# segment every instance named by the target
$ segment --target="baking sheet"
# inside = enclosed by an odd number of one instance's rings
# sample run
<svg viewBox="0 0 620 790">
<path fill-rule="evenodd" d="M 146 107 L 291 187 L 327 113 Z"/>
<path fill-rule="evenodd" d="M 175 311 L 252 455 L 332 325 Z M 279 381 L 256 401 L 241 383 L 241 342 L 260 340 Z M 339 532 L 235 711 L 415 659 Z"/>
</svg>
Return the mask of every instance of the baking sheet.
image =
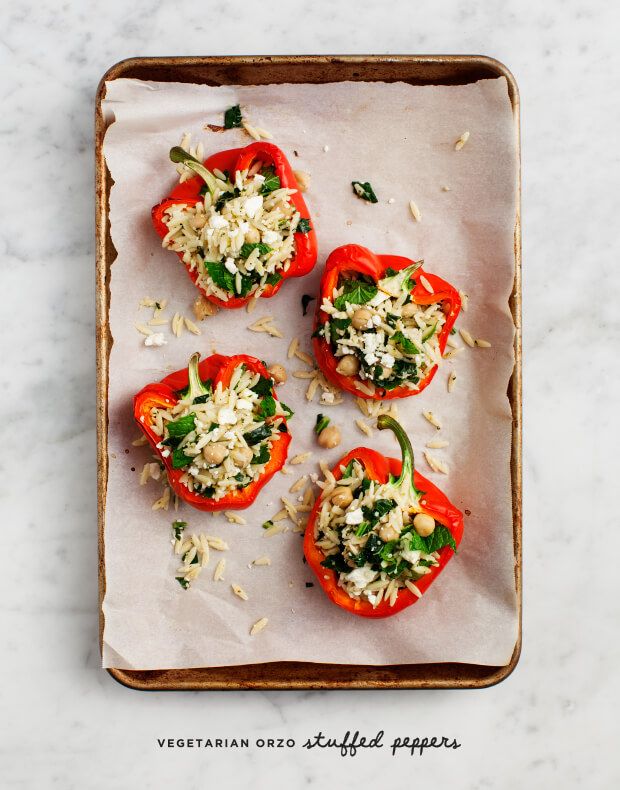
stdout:
<svg viewBox="0 0 620 790">
<path fill-rule="evenodd" d="M 103 665 L 139 669 L 225 665 L 286 660 L 378 664 L 454 661 L 503 666 L 510 660 L 517 634 L 509 470 L 511 414 L 505 391 L 512 367 L 513 324 L 506 305 L 513 283 L 516 160 L 515 129 L 504 78 L 463 86 L 414 87 L 402 84 L 361 83 L 225 88 L 118 80 L 109 84 L 105 111 L 115 113 L 103 148 L 114 183 L 110 200 L 111 234 L 119 255 L 112 267 L 110 324 L 114 342 L 110 358 L 109 437 L 110 464 L 106 508 L 106 578 Z M 282 361 L 290 337 L 297 334 L 308 345 L 312 318 L 301 319 L 300 294 L 314 292 L 328 250 L 347 241 L 366 244 L 376 251 L 426 258 L 424 266 L 472 293 L 470 309 L 458 323 L 494 343 L 491 350 L 465 352 L 442 370 L 424 394 L 398 403 L 402 419 L 413 435 L 420 470 L 440 484 L 458 506 L 470 511 L 461 550 L 422 602 L 391 620 L 367 623 L 328 604 L 301 561 L 301 537 L 293 533 L 266 539 L 258 525 L 279 508 L 278 499 L 296 478 L 277 476 L 246 516 L 250 525 L 241 527 L 184 506 L 179 512 L 193 530 L 222 535 L 231 546 L 225 583 L 215 583 L 205 574 L 185 593 L 174 580 L 175 560 L 169 548 L 170 513 L 151 513 L 150 506 L 157 493 L 153 483 L 139 489 L 136 478 L 148 452 L 132 446 L 131 395 L 145 383 L 183 365 L 192 351 L 233 353 L 241 348 L 273 361 Z M 224 109 L 240 100 L 251 120 L 270 131 L 296 167 L 310 171 L 313 181 L 307 200 L 319 234 L 320 261 L 312 275 L 286 284 L 275 301 L 262 300 L 251 318 L 243 312 L 221 313 L 206 326 L 202 338 L 186 335 L 157 350 L 144 348 L 132 324 L 141 318 L 136 306 L 144 295 L 170 298 L 169 315 L 176 310 L 189 315 L 195 292 L 175 255 L 161 249 L 149 223 L 149 208 L 166 193 L 174 177 L 166 153 L 185 130 L 198 136 L 205 122 L 219 123 Z M 281 395 L 296 411 L 291 455 L 314 447 L 311 430 L 315 414 L 326 407 L 304 405 L 305 382 L 290 379 Z M 441 453 L 453 469 L 448 479 L 426 471 L 420 450 L 435 432 L 420 414 L 429 407 L 443 417 L 449 448 Z M 368 444 L 395 454 L 396 444 L 382 434 L 366 440 L 351 421 L 360 414 L 348 403 L 328 410 L 343 429 L 343 444 L 327 456 L 331 463 L 352 445 Z M 242 327 L 269 312 L 286 331 L 286 341 L 248 333 Z M 206 153 L 249 142 L 241 132 L 203 133 Z M 381 201 L 373 207 L 353 198 L 350 180 L 371 180 Z M 456 391 L 448 396 L 444 380 L 452 366 L 460 376 Z M 248 636 L 251 624 L 266 615 L 270 626 L 256 638 Z M 267 553 L 273 561 L 270 568 L 247 568 L 252 558 Z M 422 211 L 422 223 L 413 223 L 406 204 L 413 197 Z M 239 583 L 251 594 L 248 603 L 234 597 L 228 584 Z M 462 152 L 454 152 L 454 140 L 467 128 L 472 136 Z M 316 469 L 311 463 L 294 469 L 301 474 Z"/>
</svg>

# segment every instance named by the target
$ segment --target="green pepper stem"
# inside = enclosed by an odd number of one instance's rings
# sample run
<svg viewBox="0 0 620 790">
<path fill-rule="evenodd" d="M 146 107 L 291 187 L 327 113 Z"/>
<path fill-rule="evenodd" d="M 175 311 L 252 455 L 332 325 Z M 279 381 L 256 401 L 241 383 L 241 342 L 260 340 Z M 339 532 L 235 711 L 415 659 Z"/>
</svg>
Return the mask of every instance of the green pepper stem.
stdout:
<svg viewBox="0 0 620 790">
<path fill-rule="evenodd" d="M 390 429 L 394 434 L 400 446 L 402 455 L 402 467 L 400 477 L 394 481 L 395 487 L 399 488 L 407 483 L 416 497 L 420 497 L 420 493 L 416 488 L 414 482 L 414 451 L 410 440 L 407 434 L 401 425 L 393 418 L 386 414 L 378 416 L 377 425 L 378 430 Z"/>
<path fill-rule="evenodd" d="M 199 370 L 200 353 L 196 351 L 190 358 L 188 365 L 188 375 L 189 383 L 187 392 L 190 399 L 193 399 L 201 395 L 208 394 L 209 390 L 201 380 Z"/>
<path fill-rule="evenodd" d="M 199 175 L 205 182 L 209 191 L 213 194 L 217 188 L 217 180 L 214 174 L 209 171 L 203 164 L 178 145 L 170 149 L 169 155 L 172 162 L 184 165 Z"/>
</svg>

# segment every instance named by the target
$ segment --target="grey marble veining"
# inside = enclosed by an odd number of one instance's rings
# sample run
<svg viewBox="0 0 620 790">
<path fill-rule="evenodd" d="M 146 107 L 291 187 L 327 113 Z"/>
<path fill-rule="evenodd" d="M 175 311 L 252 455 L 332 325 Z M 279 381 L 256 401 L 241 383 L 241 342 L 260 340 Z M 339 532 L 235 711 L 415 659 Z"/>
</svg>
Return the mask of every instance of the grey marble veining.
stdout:
<svg viewBox="0 0 620 790">
<path fill-rule="evenodd" d="M 389 775 L 400 785 L 431 781 L 439 788 L 612 788 L 620 779 L 614 732 L 619 653 L 616 555 L 620 543 L 616 513 L 619 368 L 615 352 L 620 336 L 616 296 L 620 291 L 615 194 L 619 178 L 617 74 L 620 63 L 616 39 L 620 13 L 611 3 L 561 2 L 445 3 L 295 2 L 284 4 L 122 2 L 16 2 L 2 5 L 0 272 L 4 309 L 0 387 L 5 406 L 0 432 L 4 453 L 0 462 L 2 669 L 0 689 L 0 772 L 3 788 L 229 787 L 266 786 L 366 787 Z M 524 171 L 525 537 L 524 651 L 517 672 L 499 687 L 479 692 L 143 694 L 123 689 L 98 668 L 94 400 L 93 98 L 99 77 L 114 61 L 136 54 L 241 54 L 247 53 L 480 52 L 498 57 L 512 69 L 522 90 Z M 457 751 L 415 757 L 366 754 L 345 760 L 331 752 L 157 750 L 156 737 L 294 737 L 299 743 L 321 728 L 337 736 L 353 726 L 372 736 L 380 726 L 389 736 L 422 734 L 454 736 L 464 745 Z"/>
</svg>

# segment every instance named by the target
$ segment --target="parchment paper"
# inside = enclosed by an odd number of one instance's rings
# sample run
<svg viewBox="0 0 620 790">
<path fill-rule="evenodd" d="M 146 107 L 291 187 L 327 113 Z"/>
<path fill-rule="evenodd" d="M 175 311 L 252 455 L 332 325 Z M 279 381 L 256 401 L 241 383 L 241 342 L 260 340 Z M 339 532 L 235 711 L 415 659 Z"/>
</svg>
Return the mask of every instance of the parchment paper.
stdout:
<svg viewBox="0 0 620 790">
<path fill-rule="evenodd" d="M 118 256 L 112 267 L 110 321 L 113 343 L 110 360 L 109 417 L 109 467 L 105 537 L 106 582 L 103 666 L 138 669 L 181 668 L 289 660 L 373 664 L 453 662 L 505 665 L 511 657 L 517 633 L 509 460 L 512 416 L 505 391 L 513 365 L 513 324 L 507 304 L 513 283 L 516 158 L 515 126 L 504 78 L 463 86 L 414 87 L 405 84 L 357 83 L 221 87 L 119 80 L 108 83 L 105 110 L 115 118 L 105 137 L 105 156 L 114 181 L 110 202 L 111 234 Z M 401 419 L 413 438 L 418 469 L 443 488 L 458 508 L 470 510 L 460 551 L 422 600 L 393 618 L 368 622 L 331 605 L 302 559 L 302 535 L 290 532 L 266 539 L 260 524 L 280 508 L 280 498 L 300 474 L 318 471 L 318 450 L 312 430 L 317 412 L 325 412 L 343 429 L 342 445 L 323 455 L 331 465 L 346 451 L 361 444 L 398 456 L 397 443 L 385 432 L 366 439 L 352 421 L 361 416 L 350 395 L 339 407 L 308 405 L 304 398 L 307 382 L 289 374 L 305 364 L 285 361 L 289 339 L 297 335 L 308 352 L 313 310 L 302 318 L 300 295 L 315 294 L 327 254 L 338 245 L 356 242 L 379 252 L 425 259 L 425 267 L 470 293 L 470 306 L 456 324 L 493 343 L 492 349 L 468 349 L 442 367 L 425 393 L 398 402 Z M 251 122 L 270 131 L 293 165 L 310 173 L 313 181 L 306 197 L 320 243 L 319 263 L 308 277 L 288 281 L 274 300 L 261 299 L 253 314 L 227 310 L 201 324 L 201 338 L 187 333 L 177 340 L 166 326 L 167 346 L 147 349 L 133 324 L 151 317 L 137 305 L 144 296 L 170 299 L 166 313 L 189 315 L 197 293 L 175 254 L 162 249 L 150 223 L 150 210 L 169 190 L 177 178 L 167 152 L 187 130 L 204 142 L 206 154 L 252 142 L 242 131 L 204 132 L 204 123 L 221 124 L 224 110 L 238 102 Z M 312 449 L 315 457 L 288 476 L 278 474 L 244 515 L 249 525 L 241 527 L 183 504 L 177 513 L 150 510 L 160 488 L 155 482 L 139 487 L 139 473 L 150 454 L 147 447 L 133 447 L 132 397 L 143 385 L 184 366 L 193 350 L 208 355 L 214 349 L 225 354 L 249 352 L 270 362 L 285 362 L 290 378 L 280 395 L 294 410 L 290 456 Z M 189 522 L 189 531 L 221 535 L 230 545 L 224 582 L 212 581 L 215 558 L 187 592 L 174 579 L 178 561 L 170 546 L 170 522 L 177 516 Z M 430 472 L 423 457 L 424 444 L 435 437 L 448 439 L 449 448 L 430 451 L 449 463 L 450 476 Z M 246 330 L 251 322 L 270 313 L 286 335 L 284 341 Z M 380 201 L 374 206 L 353 196 L 351 180 L 371 181 Z M 429 407 L 443 419 L 443 429 L 437 432 L 421 415 Z M 459 374 L 456 389 L 449 395 L 445 381 L 452 368 Z M 230 583 L 240 584 L 250 595 L 246 603 L 232 594 Z M 455 140 L 467 129 L 472 135 L 462 151 L 454 151 Z M 268 628 L 251 638 L 252 623 L 268 616 Z M 254 558 L 267 554 L 271 567 L 247 567 Z M 423 218 L 414 223 L 407 205 L 414 198 Z"/>
</svg>

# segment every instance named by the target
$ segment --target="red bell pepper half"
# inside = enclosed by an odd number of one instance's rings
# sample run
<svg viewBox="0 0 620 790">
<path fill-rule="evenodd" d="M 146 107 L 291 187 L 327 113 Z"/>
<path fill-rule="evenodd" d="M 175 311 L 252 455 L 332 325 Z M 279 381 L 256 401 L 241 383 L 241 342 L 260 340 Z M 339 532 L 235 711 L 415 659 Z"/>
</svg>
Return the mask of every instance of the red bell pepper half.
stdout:
<svg viewBox="0 0 620 790">
<path fill-rule="evenodd" d="M 180 147 L 174 147 L 170 152 L 171 161 L 182 163 L 197 173 L 195 177 L 177 185 L 168 196 L 152 209 L 152 220 L 155 230 L 162 239 L 168 234 L 168 228 L 163 219 L 167 209 L 174 205 L 194 206 L 203 200 L 200 188 L 213 190 L 217 181 L 212 171 L 217 170 L 228 173 L 234 184 L 236 172 L 249 170 L 256 162 L 262 162 L 265 168 L 273 167 L 275 175 L 279 178 L 281 188 L 297 189 L 296 193 L 290 196 L 290 200 L 303 219 L 309 220 L 310 216 L 291 166 L 282 150 L 272 143 L 256 142 L 242 148 L 227 150 L 212 155 L 201 164 Z M 274 296 L 288 277 L 300 277 L 311 271 L 317 261 L 317 241 L 312 222 L 307 232 L 295 232 L 295 252 L 287 271 L 282 273 L 282 279 L 272 285 L 267 284 L 261 294 L 264 299 Z M 212 294 L 206 294 L 199 284 L 197 271 L 187 268 L 189 276 L 208 300 L 222 307 L 231 309 L 243 307 L 252 297 L 233 297 L 225 301 Z M 177 252 L 181 261 L 184 254 Z"/>
<path fill-rule="evenodd" d="M 378 429 L 392 429 L 402 449 L 402 461 L 386 457 L 374 450 L 363 447 L 352 450 L 344 456 L 331 471 L 338 480 L 342 477 L 341 467 L 346 468 L 351 461 L 356 460 L 362 465 L 368 478 L 382 484 L 392 481 L 394 489 L 410 491 L 412 500 L 417 503 L 415 510 L 432 516 L 437 525 L 443 525 L 450 533 L 454 546 L 458 546 L 463 536 L 463 515 L 434 484 L 414 470 L 413 450 L 409 439 L 400 425 L 388 415 L 380 415 L 377 424 Z M 343 587 L 338 584 L 339 572 L 323 565 L 326 557 L 321 548 L 316 545 L 315 525 L 324 500 L 319 497 L 311 512 L 304 536 L 304 553 L 307 561 L 330 600 L 338 606 L 356 615 L 372 618 L 382 618 L 391 616 L 417 602 L 418 596 L 407 587 L 399 588 L 397 599 L 392 607 L 386 599 L 375 606 L 361 596 L 357 598 L 351 597 Z M 425 593 L 455 553 L 450 545 L 444 545 L 439 551 L 438 564 L 429 568 L 430 572 L 414 581 L 421 594 Z"/>
<path fill-rule="evenodd" d="M 332 301 L 334 289 L 338 288 L 340 280 L 362 275 L 376 282 L 387 276 L 389 271 L 398 272 L 408 269 L 412 277 L 415 271 L 415 279 L 409 281 L 412 285 L 410 293 L 413 302 L 420 305 L 427 305 L 441 301 L 446 318 L 438 334 L 438 345 L 441 353 L 445 351 L 446 344 L 461 307 L 461 300 L 457 289 L 439 277 L 424 270 L 421 264 L 402 256 L 378 255 L 359 245 L 349 244 L 335 249 L 328 257 L 320 286 L 320 294 L 317 305 L 313 338 L 314 355 L 321 370 L 329 380 L 340 388 L 366 399 L 386 400 L 406 397 L 417 394 L 429 385 L 437 370 L 437 364 L 430 368 L 414 390 L 404 386 L 388 389 L 377 386 L 373 395 L 357 388 L 355 382 L 362 382 L 358 375 L 348 376 L 336 371 L 340 360 L 334 354 L 330 345 L 318 332 L 330 317 L 321 307 L 324 299 Z M 420 281 L 423 276 L 431 286 L 434 292 L 429 292 Z"/>
<path fill-rule="evenodd" d="M 170 485 L 177 496 L 199 510 L 214 511 L 246 508 L 252 504 L 262 488 L 285 463 L 291 438 L 288 430 L 277 432 L 272 440 L 269 459 L 260 478 L 241 489 L 235 489 L 218 500 L 211 499 L 189 489 L 180 479 L 184 473 L 184 468 L 173 468 L 173 454 L 161 445 L 162 438 L 153 430 L 151 412 L 152 408 L 170 409 L 187 393 L 190 398 L 208 397 L 220 382 L 223 388 L 227 388 L 235 370 L 240 364 L 270 380 L 270 374 L 262 363 L 254 357 L 242 354 L 231 356 L 215 354 L 198 363 L 200 355 L 196 353 L 191 357 L 188 367 L 172 373 L 159 382 L 146 385 L 134 398 L 134 418 L 166 470 Z M 270 395 L 277 401 L 277 395 L 273 387 Z M 283 423 L 286 429 L 286 416 Z"/>
</svg>

